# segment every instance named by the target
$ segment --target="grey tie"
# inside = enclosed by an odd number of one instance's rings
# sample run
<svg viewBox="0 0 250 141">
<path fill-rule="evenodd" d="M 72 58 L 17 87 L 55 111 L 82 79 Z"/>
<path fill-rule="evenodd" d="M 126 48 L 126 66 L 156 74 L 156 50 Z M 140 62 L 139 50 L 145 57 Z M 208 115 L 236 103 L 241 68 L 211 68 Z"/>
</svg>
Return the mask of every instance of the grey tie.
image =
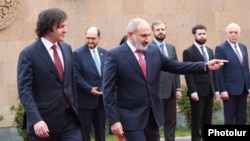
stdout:
<svg viewBox="0 0 250 141">
<path fill-rule="evenodd" d="M 235 52 L 236 54 L 241 64 L 242 64 L 242 57 L 240 55 L 239 51 L 236 44 L 235 46 L 234 44 Z"/>
<path fill-rule="evenodd" d="M 202 54 L 203 57 L 206 62 L 208 61 L 207 55 L 205 54 L 204 47 L 203 46 L 199 47 L 201 48 Z"/>
<path fill-rule="evenodd" d="M 100 63 L 98 59 L 96 50 L 93 50 L 93 58 L 99 74 L 101 77 L 101 67 Z"/>
<path fill-rule="evenodd" d="M 164 48 L 164 44 L 162 42 L 159 46 L 163 54 L 168 57 L 168 54 Z"/>
</svg>

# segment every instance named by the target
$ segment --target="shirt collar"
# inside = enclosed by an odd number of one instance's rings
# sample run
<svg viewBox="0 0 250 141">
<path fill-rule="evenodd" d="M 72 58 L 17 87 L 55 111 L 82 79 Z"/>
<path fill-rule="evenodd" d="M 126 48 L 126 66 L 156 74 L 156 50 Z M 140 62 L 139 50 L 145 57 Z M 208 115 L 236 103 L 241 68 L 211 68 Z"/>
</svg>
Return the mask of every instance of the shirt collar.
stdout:
<svg viewBox="0 0 250 141">
<path fill-rule="evenodd" d="M 164 44 L 165 47 L 165 42 L 160 42 L 154 38 L 154 42 L 158 45 L 156 46 L 160 46 L 160 44 Z"/>
<path fill-rule="evenodd" d="M 45 46 L 47 50 L 51 49 L 52 46 L 54 44 L 50 42 L 50 41 L 43 37 L 41 37 L 41 40 L 44 45 Z M 56 41 L 55 45 L 58 46 L 58 43 Z"/>
</svg>

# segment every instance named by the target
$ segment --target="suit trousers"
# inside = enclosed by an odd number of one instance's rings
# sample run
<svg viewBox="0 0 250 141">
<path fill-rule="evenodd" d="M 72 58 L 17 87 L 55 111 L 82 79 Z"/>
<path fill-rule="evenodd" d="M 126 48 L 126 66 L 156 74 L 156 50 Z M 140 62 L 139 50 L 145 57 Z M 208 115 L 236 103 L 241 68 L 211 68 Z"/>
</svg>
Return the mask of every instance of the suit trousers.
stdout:
<svg viewBox="0 0 250 141">
<path fill-rule="evenodd" d="M 247 95 L 245 91 L 243 94 L 239 95 L 229 95 L 229 99 L 227 100 L 223 100 L 224 114 L 224 124 L 227 125 L 245 125 L 247 121 Z"/>
<path fill-rule="evenodd" d="M 212 121 L 213 105 L 213 96 L 211 93 L 210 95 L 204 96 L 199 96 L 199 101 L 194 101 L 192 100 L 190 101 L 191 105 L 191 140 L 194 141 L 201 141 L 203 136 L 203 126 L 206 125 L 211 125 Z"/>
<path fill-rule="evenodd" d="M 82 124 L 81 132 L 82 136 L 82 141 L 90 141 L 91 139 L 91 129 L 93 124 L 93 130 L 95 137 L 95 141 L 105 141 L 105 130 L 106 120 L 105 111 L 103 106 L 102 103 L 98 103 L 100 104 L 94 109 L 87 109 L 79 108 L 79 114 L 80 120 Z"/>
<path fill-rule="evenodd" d="M 127 141 L 160 141 L 159 132 L 159 128 L 156 123 L 153 113 L 152 108 L 149 108 L 150 111 L 149 114 L 148 122 L 146 127 L 145 130 L 125 131 L 123 132 L 125 132 L 125 136 Z"/>
<path fill-rule="evenodd" d="M 164 133 L 165 141 L 175 141 L 175 137 L 176 121 L 176 100 L 175 95 L 171 95 L 169 98 L 163 99 L 164 116 L 165 121 L 164 124 Z"/>
<path fill-rule="evenodd" d="M 82 135 L 81 137 L 80 127 L 76 122 L 76 120 L 74 116 L 71 116 L 74 114 L 71 111 L 70 107 L 69 109 L 66 109 L 65 118 L 63 123 L 61 124 L 64 124 L 64 127 L 61 132 L 57 133 L 49 133 L 49 137 L 47 138 L 40 138 L 38 137 L 34 134 L 30 134 L 29 136 L 29 140 L 32 141 L 82 141 Z"/>
</svg>

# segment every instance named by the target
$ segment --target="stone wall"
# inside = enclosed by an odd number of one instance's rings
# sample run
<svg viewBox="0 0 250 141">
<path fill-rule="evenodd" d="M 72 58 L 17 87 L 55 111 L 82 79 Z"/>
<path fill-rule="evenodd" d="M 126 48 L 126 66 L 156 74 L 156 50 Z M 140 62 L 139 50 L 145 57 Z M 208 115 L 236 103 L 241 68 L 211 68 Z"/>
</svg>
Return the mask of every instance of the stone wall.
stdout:
<svg viewBox="0 0 250 141">
<path fill-rule="evenodd" d="M 191 28 L 196 24 L 204 24 L 207 28 L 208 38 L 207 45 L 214 49 L 217 44 L 225 40 L 225 27 L 232 22 L 238 23 L 242 29 L 242 36 L 241 41 L 250 47 L 250 41 L 248 37 L 250 29 L 249 17 L 250 13 L 248 9 L 250 6 L 250 0 L 163 0 L 1 0 L 0 3 L 0 75 L 0 114 L 5 117 L 4 121 L 0 121 L 0 126 L 11 126 L 13 118 L 9 110 L 9 107 L 18 103 L 16 83 L 16 69 L 18 56 L 21 50 L 28 44 L 35 40 L 36 36 L 34 32 L 38 13 L 44 9 L 52 7 L 58 7 L 64 10 L 68 15 L 68 32 L 66 38 L 66 42 L 71 43 L 73 50 L 84 44 L 84 33 L 86 28 L 93 25 L 99 27 L 101 31 L 101 37 L 100 46 L 110 49 L 117 45 L 122 37 L 126 32 L 127 23 L 133 18 L 140 17 L 148 20 L 150 24 L 156 20 L 164 20 L 167 24 L 167 41 L 175 45 L 178 53 L 179 60 L 182 60 L 182 51 L 193 43 L 193 37 L 191 33 Z M 15 2 L 16 6 L 6 8 L 3 4 Z M 6 22 L 6 17 L 11 18 Z M 186 83 L 185 82 L 182 76 L 182 83 Z"/>
</svg>

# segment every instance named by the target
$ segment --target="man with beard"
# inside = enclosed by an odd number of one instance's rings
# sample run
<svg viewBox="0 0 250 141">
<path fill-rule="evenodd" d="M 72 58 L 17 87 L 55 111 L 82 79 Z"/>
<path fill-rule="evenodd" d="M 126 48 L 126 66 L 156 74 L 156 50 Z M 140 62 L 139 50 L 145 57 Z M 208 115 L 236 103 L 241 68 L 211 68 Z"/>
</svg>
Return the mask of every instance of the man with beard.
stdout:
<svg viewBox="0 0 250 141">
<path fill-rule="evenodd" d="M 159 88 L 160 71 L 167 71 L 173 73 L 178 73 L 182 74 L 187 73 L 206 73 L 210 70 L 217 70 L 228 60 L 219 60 L 215 59 L 208 62 L 179 62 L 175 60 L 172 60 L 163 55 L 157 47 L 153 45 L 149 45 L 151 33 L 151 28 L 147 21 L 139 18 L 135 18 L 130 21 L 127 27 L 127 33 L 128 39 L 125 43 L 114 48 L 107 52 L 105 59 L 103 74 L 103 91 L 104 105 L 108 120 L 113 134 L 120 136 L 124 134 L 127 141 L 159 141 L 159 129 L 164 123 L 163 108 Z"/>
<path fill-rule="evenodd" d="M 219 94 L 218 91 L 217 82 L 214 71 L 209 71 L 208 73 L 204 74 L 185 74 L 186 83 L 188 88 L 188 90 L 187 94 L 190 98 L 191 110 L 191 137 L 192 141 L 201 141 L 202 139 L 202 133 L 203 133 L 202 129 L 203 125 L 207 125 L 211 124 L 212 120 L 213 104 L 213 97 L 218 98 Z M 206 62 L 212 59 L 214 59 L 214 55 L 212 49 L 209 48 L 205 45 L 207 37 L 206 32 L 206 27 L 203 25 L 197 25 L 192 28 L 192 33 L 194 37 L 195 40 L 193 44 L 183 52 L 183 61 L 195 62 L 206 61 Z"/>
<path fill-rule="evenodd" d="M 98 45 L 101 35 L 100 30 L 96 27 L 93 26 L 86 29 L 85 38 L 86 43 L 75 51 L 73 53 L 75 69 L 76 84 L 77 91 L 78 107 L 80 119 L 82 123 L 82 131 L 81 129 L 82 137 L 82 141 L 90 141 L 91 127 L 93 123 L 94 134 L 95 136 L 95 141 L 105 141 L 105 129 L 106 117 L 104 108 L 103 103 L 102 90 L 101 92 L 103 75 L 102 73 L 105 55 L 107 51 Z"/>
<path fill-rule="evenodd" d="M 175 74 L 167 72 L 162 71 L 160 77 L 160 91 L 162 98 L 163 107 L 164 113 L 164 120 L 165 118 L 164 127 L 164 133 L 165 141 L 175 141 L 176 118 L 176 99 L 180 99 L 182 95 L 181 94 L 180 82 L 180 78 L 178 74 Z M 162 53 L 170 59 L 178 60 L 177 57 L 175 48 L 173 45 L 166 42 L 164 40 L 166 36 L 166 24 L 161 21 L 157 21 L 153 23 L 151 27 L 154 35 L 154 40 L 150 43 L 154 45 L 155 45 L 160 49 Z"/>
</svg>

